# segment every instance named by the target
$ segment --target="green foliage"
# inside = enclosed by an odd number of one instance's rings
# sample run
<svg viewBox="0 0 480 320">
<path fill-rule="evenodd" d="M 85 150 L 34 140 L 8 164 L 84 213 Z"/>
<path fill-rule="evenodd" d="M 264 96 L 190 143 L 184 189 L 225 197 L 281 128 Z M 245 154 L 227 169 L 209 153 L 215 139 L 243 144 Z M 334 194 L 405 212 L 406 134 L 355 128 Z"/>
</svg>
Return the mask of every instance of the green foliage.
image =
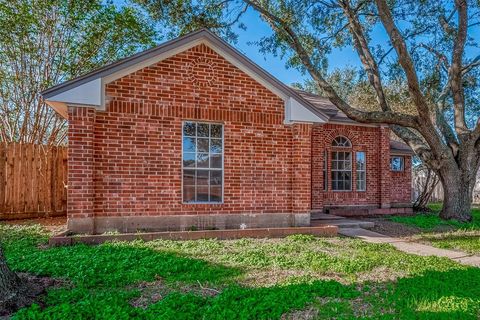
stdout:
<svg viewBox="0 0 480 320">
<path fill-rule="evenodd" d="M 438 215 L 441 209 L 441 203 L 436 203 L 428 205 L 432 212 L 426 213 L 420 213 L 413 216 L 395 216 L 390 218 L 392 221 L 420 228 L 424 233 L 416 237 L 418 240 L 427 242 L 437 247 L 447 249 L 454 249 L 475 254 L 480 254 L 480 209 L 476 208 L 472 209 L 472 222 L 466 223 L 462 223 L 452 220 L 446 221 L 441 219 Z M 444 229 L 448 229 L 446 232 Z"/>
<path fill-rule="evenodd" d="M 8 141 L 17 141 L 39 143 L 61 143 L 65 137 L 65 122 L 55 116 L 55 112 L 44 104 L 40 96 L 40 92 L 54 85 L 86 73 L 94 69 L 152 46 L 156 39 L 156 33 L 151 22 L 138 9 L 128 6 L 119 7 L 109 1 L 94 0 L 82 1 L 52 0 L 13 0 L 0 2 L 0 139 Z"/>
<path fill-rule="evenodd" d="M 453 220 L 446 221 L 441 219 L 438 215 L 441 209 L 441 204 L 432 204 L 428 206 L 434 212 L 428 213 L 421 213 L 411 216 L 396 216 L 391 218 L 392 221 L 414 226 L 425 230 L 430 231 L 436 228 L 444 226 L 448 226 L 457 229 L 480 230 L 480 209 L 476 208 L 472 208 L 472 215 L 473 219 L 472 222 L 466 223 L 461 223 L 457 221 Z"/>
<path fill-rule="evenodd" d="M 227 241 L 211 240 L 186 241 L 114 242 L 96 246 L 79 245 L 44 249 L 47 233 L 37 226 L 13 226 L 0 224 L 0 236 L 9 264 L 16 270 L 62 278 L 67 281 L 63 287 L 50 289 L 42 307 L 36 305 L 20 310 L 13 319 L 252 319 L 278 319 L 285 314 L 313 308 L 320 319 L 352 319 L 358 317 L 377 319 L 416 318 L 475 319 L 480 311 L 480 269 L 462 267 L 448 259 L 414 256 L 399 252 L 388 245 L 374 245 L 351 239 L 320 238 L 304 235 L 296 235 L 281 239 L 244 239 Z M 168 293 L 157 302 L 153 302 L 144 309 L 132 306 L 131 302 L 143 294 L 137 283 L 159 281 L 168 285 Z M 219 295 L 202 295 L 196 291 L 181 290 L 181 286 L 200 285 L 217 288 Z M 269 283 L 256 282 L 252 283 L 251 279 L 261 280 L 263 274 L 269 274 Z M 401 276 L 395 281 L 390 280 L 393 275 Z M 371 279 L 365 283 L 361 277 Z"/>
</svg>

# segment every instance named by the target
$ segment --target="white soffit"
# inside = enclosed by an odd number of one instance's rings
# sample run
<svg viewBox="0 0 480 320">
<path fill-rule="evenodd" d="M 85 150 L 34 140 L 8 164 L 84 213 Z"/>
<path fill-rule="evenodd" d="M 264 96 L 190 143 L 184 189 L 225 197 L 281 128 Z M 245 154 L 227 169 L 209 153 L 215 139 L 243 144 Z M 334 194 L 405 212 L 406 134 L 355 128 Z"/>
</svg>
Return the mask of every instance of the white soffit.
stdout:
<svg viewBox="0 0 480 320">
<path fill-rule="evenodd" d="M 62 102 L 69 104 L 83 105 L 94 106 L 101 106 L 102 102 L 102 89 L 101 80 L 102 79 L 98 78 L 88 82 L 80 85 L 71 89 L 58 94 L 47 99 L 47 101 Z"/>
<path fill-rule="evenodd" d="M 322 119 L 293 98 L 289 98 L 285 105 L 285 119 L 286 123 L 299 122 L 308 122 L 321 123 L 325 123 L 326 121 Z"/>
</svg>

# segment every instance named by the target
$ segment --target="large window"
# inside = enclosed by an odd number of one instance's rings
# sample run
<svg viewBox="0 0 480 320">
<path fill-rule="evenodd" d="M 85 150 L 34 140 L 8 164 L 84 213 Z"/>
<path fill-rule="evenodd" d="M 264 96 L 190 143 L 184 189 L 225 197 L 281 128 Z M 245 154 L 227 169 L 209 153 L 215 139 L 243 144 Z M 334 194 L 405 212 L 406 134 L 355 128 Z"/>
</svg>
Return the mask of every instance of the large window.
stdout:
<svg viewBox="0 0 480 320">
<path fill-rule="evenodd" d="M 332 178 L 332 190 L 337 191 L 350 191 L 352 186 L 351 184 L 352 180 L 352 165 L 351 152 L 343 151 L 333 151 L 332 154 L 332 166 L 331 170 Z"/>
<path fill-rule="evenodd" d="M 350 191 L 352 188 L 352 155 L 351 151 L 346 151 L 341 149 L 351 148 L 352 145 L 348 139 L 342 136 L 337 136 L 332 142 L 332 147 L 341 150 L 335 151 L 332 152 L 331 163 L 331 175 L 332 191 Z"/>
<path fill-rule="evenodd" d="M 394 171 L 403 171 L 404 169 L 404 158 L 400 156 L 392 156 L 390 159 L 391 170 Z"/>
<path fill-rule="evenodd" d="M 218 203 L 223 201 L 223 125 L 219 124 L 188 122 L 183 122 L 183 158 L 182 162 L 183 170 L 183 200 L 185 203 L 206 202 Z"/>
<path fill-rule="evenodd" d="M 356 152 L 356 166 L 357 180 L 356 187 L 357 191 L 365 191 L 366 189 L 366 159 L 365 152 Z"/>
</svg>

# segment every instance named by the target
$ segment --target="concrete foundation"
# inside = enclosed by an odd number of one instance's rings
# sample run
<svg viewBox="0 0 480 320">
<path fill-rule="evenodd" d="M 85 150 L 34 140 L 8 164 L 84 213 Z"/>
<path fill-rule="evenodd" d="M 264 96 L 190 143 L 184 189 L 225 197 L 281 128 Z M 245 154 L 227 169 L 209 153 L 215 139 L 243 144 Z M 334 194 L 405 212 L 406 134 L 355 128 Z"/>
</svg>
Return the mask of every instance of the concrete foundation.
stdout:
<svg viewBox="0 0 480 320">
<path fill-rule="evenodd" d="M 264 213 L 260 214 L 235 214 L 195 215 L 175 215 L 153 216 L 132 216 L 110 217 L 96 217 L 91 219 L 79 218 L 68 218 L 68 229 L 74 233 L 95 234 L 101 234 L 106 232 L 117 231 L 122 233 L 143 232 L 166 231 L 207 230 L 242 229 L 265 228 L 306 227 L 310 226 L 310 213 Z"/>
</svg>

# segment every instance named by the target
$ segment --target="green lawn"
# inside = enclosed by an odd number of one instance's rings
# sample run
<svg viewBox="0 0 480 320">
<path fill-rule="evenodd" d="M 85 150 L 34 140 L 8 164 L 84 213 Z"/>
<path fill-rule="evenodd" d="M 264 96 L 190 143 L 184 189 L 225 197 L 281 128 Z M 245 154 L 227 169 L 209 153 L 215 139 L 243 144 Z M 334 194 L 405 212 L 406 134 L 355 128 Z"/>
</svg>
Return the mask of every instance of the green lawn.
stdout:
<svg viewBox="0 0 480 320">
<path fill-rule="evenodd" d="M 0 234 L 9 264 L 16 270 L 65 279 L 64 287 L 49 290 L 44 307 L 34 306 L 18 311 L 14 319 L 273 319 L 477 319 L 480 315 L 480 269 L 462 266 L 443 258 L 414 256 L 402 253 L 385 244 L 368 244 L 358 240 L 342 238 L 318 238 L 302 235 L 292 236 L 285 239 L 246 239 L 226 241 L 209 240 L 189 241 L 117 242 L 94 246 L 79 245 L 67 247 L 45 248 L 47 234 L 40 226 L 13 226 L 0 224 Z"/>
<path fill-rule="evenodd" d="M 391 220 L 400 223 L 420 228 L 424 233 L 412 239 L 430 243 L 435 246 L 440 248 L 461 250 L 469 253 L 480 254 L 480 208 L 472 208 L 473 221 L 469 223 L 460 223 L 453 221 L 445 221 L 439 218 L 438 214 L 441 209 L 441 204 L 436 203 L 430 205 L 432 213 L 420 213 L 413 216 L 400 216 L 392 217 Z"/>
</svg>

